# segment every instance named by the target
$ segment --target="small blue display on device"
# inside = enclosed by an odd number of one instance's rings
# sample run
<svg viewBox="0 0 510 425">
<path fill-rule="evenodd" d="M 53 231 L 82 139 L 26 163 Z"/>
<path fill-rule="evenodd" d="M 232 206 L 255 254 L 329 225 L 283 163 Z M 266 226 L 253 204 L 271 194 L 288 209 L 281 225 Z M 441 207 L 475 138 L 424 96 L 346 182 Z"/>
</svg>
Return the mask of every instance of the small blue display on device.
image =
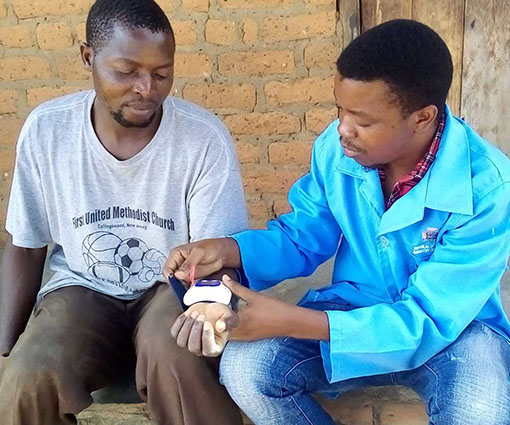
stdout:
<svg viewBox="0 0 510 425">
<path fill-rule="evenodd" d="M 210 280 L 200 279 L 202 280 L 198 280 L 195 284 L 195 286 L 203 287 L 208 286 L 206 287 L 219 286 L 223 283 L 219 280 Z"/>
</svg>

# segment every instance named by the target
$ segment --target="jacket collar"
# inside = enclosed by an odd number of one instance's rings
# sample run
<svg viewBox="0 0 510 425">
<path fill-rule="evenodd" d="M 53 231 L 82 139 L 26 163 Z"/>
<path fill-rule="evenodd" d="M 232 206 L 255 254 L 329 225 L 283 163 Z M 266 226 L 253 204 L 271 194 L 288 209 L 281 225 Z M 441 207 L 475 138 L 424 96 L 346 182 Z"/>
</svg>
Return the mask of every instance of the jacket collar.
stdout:
<svg viewBox="0 0 510 425">
<path fill-rule="evenodd" d="M 386 212 L 382 202 L 382 192 L 377 170 L 370 170 L 360 165 L 353 159 L 343 155 L 338 162 L 337 169 L 341 172 L 365 181 L 360 185 L 360 192 L 381 216 L 380 234 L 391 232 L 406 227 L 423 219 L 425 208 L 454 213 L 469 215 L 473 215 L 473 198 L 469 147 L 467 135 L 463 125 L 460 120 L 451 114 L 450 109 L 446 106 L 446 122 L 439 149 L 434 162 L 422 180 L 410 191 L 394 203 Z"/>
</svg>

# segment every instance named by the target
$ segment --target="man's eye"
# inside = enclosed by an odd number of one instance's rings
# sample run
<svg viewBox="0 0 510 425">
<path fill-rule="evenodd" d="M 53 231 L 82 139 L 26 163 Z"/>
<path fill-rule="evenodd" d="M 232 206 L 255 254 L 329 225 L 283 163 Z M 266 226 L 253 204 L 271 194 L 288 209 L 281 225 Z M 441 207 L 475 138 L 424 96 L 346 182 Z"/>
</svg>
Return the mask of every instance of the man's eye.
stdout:
<svg viewBox="0 0 510 425">
<path fill-rule="evenodd" d="M 158 79 L 164 80 L 164 79 L 168 78 L 168 76 L 160 74 L 155 74 L 155 77 Z"/>
<path fill-rule="evenodd" d="M 131 70 L 117 70 L 116 72 L 121 75 L 124 76 L 128 76 L 133 74 L 135 72 Z"/>
</svg>

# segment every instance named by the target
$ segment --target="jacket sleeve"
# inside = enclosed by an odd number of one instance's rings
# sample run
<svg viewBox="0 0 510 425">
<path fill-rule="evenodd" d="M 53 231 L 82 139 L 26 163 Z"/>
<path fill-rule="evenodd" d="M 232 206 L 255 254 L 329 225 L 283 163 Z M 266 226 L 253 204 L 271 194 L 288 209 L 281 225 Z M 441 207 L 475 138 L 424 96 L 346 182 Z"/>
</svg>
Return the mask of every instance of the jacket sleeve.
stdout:
<svg viewBox="0 0 510 425">
<path fill-rule="evenodd" d="M 326 197 L 322 172 L 328 159 L 326 142 L 328 129 L 316 141 L 313 148 L 310 172 L 301 178 L 291 187 L 288 199 L 293 210 L 268 223 L 267 230 L 252 230 L 239 233 L 233 236 L 240 248 L 244 272 L 248 279 L 250 288 L 260 290 L 268 288 L 283 280 L 294 277 L 310 275 L 322 263 L 335 254 L 339 244 L 341 233 L 339 226 L 329 208 Z"/>
<path fill-rule="evenodd" d="M 491 297 L 497 296 L 501 278 L 505 270 L 510 247 L 510 183 L 506 182 L 484 196 L 477 202 L 473 216 L 459 215 L 450 217 L 451 223 L 438 241 L 434 252 L 428 261 L 422 263 L 409 278 L 407 290 L 403 291 L 401 299 L 393 304 L 385 303 L 349 311 L 327 311 L 330 327 L 330 342 L 320 342 L 328 379 L 332 382 L 360 376 L 390 373 L 396 371 L 413 369 L 421 365 L 457 339 L 464 329 L 474 320 Z"/>
</svg>

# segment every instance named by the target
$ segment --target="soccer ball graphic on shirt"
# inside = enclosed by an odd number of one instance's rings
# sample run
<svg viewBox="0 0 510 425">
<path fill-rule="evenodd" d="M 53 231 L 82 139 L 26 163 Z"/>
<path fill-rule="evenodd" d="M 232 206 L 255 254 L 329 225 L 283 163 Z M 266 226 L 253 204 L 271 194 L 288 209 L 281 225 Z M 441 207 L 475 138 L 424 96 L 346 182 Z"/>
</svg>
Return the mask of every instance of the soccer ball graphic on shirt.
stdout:
<svg viewBox="0 0 510 425">
<path fill-rule="evenodd" d="M 141 271 L 144 266 L 142 261 L 145 253 L 147 252 L 149 248 L 142 240 L 135 238 L 131 238 L 121 242 L 117 247 L 114 254 L 115 263 L 121 265 L 129 270 L 131 275 L 137 275 Z"/>
<path fill-rule="evenodd" d="M 86 236 L 82 244 L 82 251 L 89 274 L 98 279 L 109 280 L 124 283 L 128 281 L 132 276 L 137 276 L 140 281 L 147 283 L 151 281 L 156 275 L 161 275 L 163 267 L 166 261 L 166 257 L 159 251 L 153 248 L 149 249 L 146 243 L 140 239 L 134 238 L 122 239 L 113 233 L 104 231 L 99 231 Z"/>
</svg>

